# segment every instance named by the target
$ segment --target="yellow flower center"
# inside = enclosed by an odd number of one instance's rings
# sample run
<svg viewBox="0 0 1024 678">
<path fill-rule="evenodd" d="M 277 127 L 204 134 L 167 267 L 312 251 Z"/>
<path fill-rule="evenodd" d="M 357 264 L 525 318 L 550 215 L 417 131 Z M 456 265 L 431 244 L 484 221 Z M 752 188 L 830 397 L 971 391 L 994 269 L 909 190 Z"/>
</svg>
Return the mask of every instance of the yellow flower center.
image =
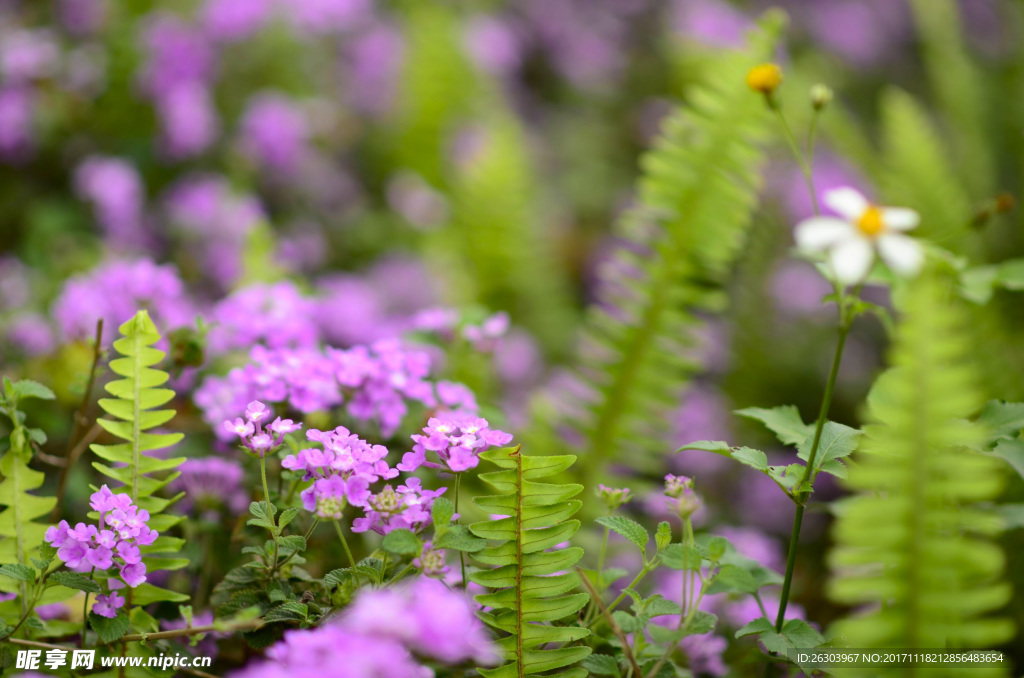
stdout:
<svg viewBox="0 0 1024 678">
<path fill-rule="evenodd" d="M 753 67 L 748 73 L 746 79 L 747 86 L 752 90 L 767 94 L 771 93 L 781 85 L 783 78 L 782 70 L 779 66 L 773 63 L 766 63 Z"/>
<path fill-rule="evenodd" d="M 873 237 L 882 232 L 885 228 L 881 210 L 874 206 L 869 206 L 855 223 L 858 228 L 865 236 Z"/>
</svg>

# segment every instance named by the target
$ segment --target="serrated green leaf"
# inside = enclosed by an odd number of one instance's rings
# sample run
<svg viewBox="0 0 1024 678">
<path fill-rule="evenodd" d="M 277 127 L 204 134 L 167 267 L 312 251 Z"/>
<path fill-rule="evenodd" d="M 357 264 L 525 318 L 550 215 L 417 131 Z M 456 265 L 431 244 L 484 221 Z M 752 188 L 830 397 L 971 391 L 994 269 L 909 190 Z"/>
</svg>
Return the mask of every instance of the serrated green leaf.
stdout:
<svg viewBox="0 0 1024 678">
<path fill-rule="evenodd" d="M 792 405 L 784 405 L 768 409 L 755 407 L 738 410 L 735 413 L 746 418 L 753 419 L 761 422 L 778 437 L 780 441 L 787 445 L 800 445 L 808 436 L 813 434 L 813 426 L 804 423 L 797 408 Z"/>
<path fill-rule="evenodd" d="M 621 675 L 618 665 L 614 657 L 608 655 L 598 654 L 592 654 L 582 659 L 581 666 L 593 675 L 604 675 L 617 677 Z"/>
<path fill-rule="evenodd" d="M 401 555 L 418 554 L 422 551 L 423 546 L 421 540 L 413 533 L 409 530 L 405 529 L 396 529 L 384 535 L 380 546 L 389 552 Z"/>
<path fill-rule="evenodd" d="M 111 643 L 117 640 L 127 633 L 131 629 L 131 624 L 128 616 L 124 611 L 120 611 L 115 618 L 110 618 L 91 612 L 89 614 L 89 623 L 91 627 L 97 634 L 100 640 L 105 643 Z"/>
<path fill-rule="evenodd" d="M 101 593 L 101 589 L 98 583 L 89 578 L 83 574 L 69 571 L 56 571 L 49 575 L 48 581 L 73 589 L 90 593 L 97 594 Z"/>
<path fill-rule="evenodd" d="M 748 623 L 739 629 L 735 634 L 736 639 L 749 635 L 757 634 L 773 630 L 774 624 L 765 617 L 761 617 Z"/>
<path fill-rule="evenodd" d="M 14 382 L 10 389 L 16 399 L 34 398 L 45 400 L 53 400 L 57 397 L 52 390 L 37 381 L 25 379 Z"/>
<path fill-rule="evenodd" d="M 621 516 L 612 515 L 600 517 L 596 519 L 597 523 L 611 530 L 635 544 L 640 549 L 642 553 L 646 553 L 646 548 L 650 537 L 646 529 L 638 523 L 628 518 Z"/>
</svg>

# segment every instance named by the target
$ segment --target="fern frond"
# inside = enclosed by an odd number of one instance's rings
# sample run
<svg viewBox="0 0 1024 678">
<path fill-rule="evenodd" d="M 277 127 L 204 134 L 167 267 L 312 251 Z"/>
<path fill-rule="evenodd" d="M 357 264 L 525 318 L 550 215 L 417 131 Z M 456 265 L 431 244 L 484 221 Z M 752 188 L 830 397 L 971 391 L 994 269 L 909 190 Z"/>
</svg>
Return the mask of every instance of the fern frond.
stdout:
<svg viewBox="0 0 1024 678">
<path fill-rule="evenodd" d="M 987 198 L 995 189 L 994 163 L 989 151 L 993 147 L 989 130 L 993 121 L 986 113 L 990 106 L 989 97 L 983 72 L 971 59 L 965 44 L 960 18 L 960 9 L 956 0 L 911 0 L 910 4 L 923 44 L 924 60 L 929 82 L 944 116 L 957 161 L 958 175 L 964 184 L 970 187 L 976 198 Z"/>
<path fill-rule="evenodd" d="M 470 277 L 461 288 L 477 292 L 469 301 L 482 303 L 489 308 L 507 310 L 514 320 L 529 328 L 549 350 L 565 349 L 575 323 L 567 282 L 550 255 L 555 249 L 535 208 L 537 193 L 534 183 L 528 141 L 519 121 L 499 101 L 496 93 L 481 115 L 481 134 L 476 150 L 457 169 L 452 188 L 453 228 L 443 230 L 438 236 L 446 239 L 445 249 L 462 255 L 456 270 L 466 271 Z"/>
<path fill-rule="evenodd" d="M 148 526 L 162 533 L 153 544 L 143 548 L 147 569 L 178 569 L 188 564 L 188 560 L 153 556 L 179 551 L 183 543 L 181 539 L 165 536 L 164 532 L 181 521 L 182 517 L 162 512 L 182 495 L 167 499 L 153 495 L 181 474 L 173 470 L 184 462 L 184 458 L 162 458 L 148 454 L 177 444 L 184 436 L 180 433 L 155 433 L 150 431 L 167 423 L 176 415 L 174 409 L 155 409 L 174 399 L 174 390 L 160 387 L 170 379 L 166 372 L 153 367 L 163 359 L 164 352 L 151 347 L 162 338 L 146 311 L 142 310 L 119 327 L 121 337 L 113 343 L 114 349 L 121 357 L 110 361 L 110 370 L 122 378 L 108 383 L 104 388 L 114 397 L 99 399 L 99 406 L 113 418 L 97 420 L 104 430 L 125 442 L 112 445 L 93 444 L 90 449 L 107 464 L 93 461 L 93 466 L 101 473 L 123 485 L 113 491 L 129 494 L 134 504 L 148 511 L 151 517 Z M 142 604 L 159 600 L 183 600 L 181 595 L 144 584 L 135 591 L 135 603 Z M 151 474 L 164 474 L 157 478 Z"/>
<path fill-rule="evenodd" d="M 989 538 L 1001 527 L 996 515 L 980 509 L 977 503 L 997 498 L 1001 483 L 1000 461 L 968 449 L 980 442 L 984 431 L 967 420 L 983 404 L 969 364 L 970 346 L 962 325 L 961 310 L 953 304 L 937 281 L 926 277 L 913 283 L 904 300 L 906 315 L 900 326 L 892 355 L 892 368 L 880 378 L 869 399 L 871 424 L 866 426 L 859 464 L 850 469 L 848 485 L 859 494 L 842 503 L 834 533 L 837 544 L 829 557 L 835 573 L 829 591 L 835 601 L 854 605 L 873 604 L 869 612 L 843 620 L 836 626 L 853 647 L 902 647 L 907 648 L 990 647 L 1011 637 L 1013 625 L 1007 620 L 982 616 L 1005 605 L 1011 595 L 1010 587 L 999 580 L 1005 556 Z"/>
<path fill-rule="evenodd" d="M 392 147 L 394 166 L 413 170 L 437 190 L 446 185 L 447 150 L 451 135 L 460 116 L 466 113 L 474 89 L 475 77 L 468 58 L 460 48 L 459 24 L 451 9 L 436 3 L 407 3 L 402 15 L 404 21 L 405 55 L 399 88 L 396 116 L 398 130 Z"/>
<path fill-rule="evenodd" d="M 971 201 L 958 177 L 941 136 L 925 110 L 906 92 L 893 88 L 884 93 L 881 104 L 884 144 L 882 173 L 880 179 L 884 194 L 891 203 L 912 207 L 921 214 L 921 234 L 948 247 L 967 233 L 972 211 Z"/>
<path fill-rule="evenodd" d="M 16 563 L 26 565 L 38 549 L 48 525 L 36 521 L 52 511 L 57 499 L 29 493 L 43 486 L 45 474 L 30 468 L 27 459 L 10 449 L 0 461 L 0 472 L 3 476 L 0 486 L 0 505 L 5 507 L 0 514 L 0 563 Z"/>
<path fill-rule="evenodd" d="M 527 457 L 517 447 L 489 450 L 480 456 L 503 470 L 480 474 L 481 479 L 501 494 L 474 498 L 476 505 L 487 513 L 507 517 L 475 523 L 469 529 L 477 536 L 492 541 L 491 545 L 473 555 L 477 560 L 494 568 L 479 571 L 470 576 L 471 581 L 494 591 L 476 597 L 476 601 L 491 611 L 478 614 L 490 626 L 508 635 L 498 641 L 509 662 L 499 668 L 478 670 L 487 678 L 516 678 L 568 667 L 591 653 L 589 647 L 564 645 L 558 648 L 539 648 L 553 643 L 566 644 L 590 635 L 588 629 L 573 625 L 556 626 L 551 623 L 576 614 L 589 600 L 587 593 L 570 593 L 579 587 L 579 576 L 572 568 L 584 555 L 580 547 L 551 550 L 555 545 L 569 540 L 580 526 L 579 521 L 569 519 L 583 505 L 574 497 L 583 489 L 581 485 L 536 482 L 570 469 L 576 458 L 570 455 Z M 588 674 L 583 669 L 571 668 L 548 676 L 583 678 Z"/>
<path fill-rule="evenodd" d="M 688 104 L 674 112 L 664 124 L 660 138 L 643 158 L 638 203 L 620 222 L 615 233 L 627 243 L 611 266 L 626 273 L 617 280 L 604 275 L 605 300 L 588 311 L 581 378 L 591 386 L 592 400 L 582 404 L 583 417 L 576 423 L 585 437 L 586 472 L 599 475 L 612 455 L 628 456 L 631 467 L 641 472 L 661 469 L 659 455 L 665 448 L 669 409 L 677 405 L 681 389 L 698 368 L 683 358 L 701 326 L 698 314 L 719 310 L 726 300 L 722 285 L 741 247 L 758 197 L 764 138 L 769 117 L 764 100 L 745 87 L 746 71 L 771 56 L 783 19 L 771 13 L 753 36 L 748 50 L 724 57 L 716 66 L 712 81 L 693 91 Z"/>
</svg>

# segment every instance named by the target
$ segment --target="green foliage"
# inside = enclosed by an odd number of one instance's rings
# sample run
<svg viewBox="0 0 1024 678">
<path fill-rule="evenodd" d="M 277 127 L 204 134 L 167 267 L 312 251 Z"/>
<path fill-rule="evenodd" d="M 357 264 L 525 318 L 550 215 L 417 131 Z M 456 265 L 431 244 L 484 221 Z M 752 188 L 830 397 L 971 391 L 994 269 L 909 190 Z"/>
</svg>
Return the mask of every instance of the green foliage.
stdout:
<svg viewBox="0 0 1024 678">
<path fill-rule="evenodd" d="M 883 95 L 881 107 L 884 165 L 880 179 L 886 199 L 893 204 L 910 207 L 921 214 L 921 225 L 918 233 L 944 245 L 958 242 L 967 231 L 972 212 L 971 200 L 958 178 L 942 137 L 924 109 L 907 93 L 891 88 Z"/>
<path fill-rule="evenodd" d="M 551 238 L 553 231 L 540 217 L 529 144 L 521 124 L 495 94 L 494 102 L 485 105 L 472 149 L 458 165 L 452 188 L 452 227 L 439 233 L 445 251 L 462 253 L 454 270 L 466 273 L 468 278 L 459 287 L 471 295 L 465 300 L 480 303 L 489 308 L 508 310 L 513 320 L 529 328 L 549 350 L 564 350 L 573 330 L 575 317 L 562 267 L 553 255 L 558 250 Z"/>
<path fill-rule="evenodd" d="M 25 567 L 42 541 L 47 525 L 37 521 L 51 512 L 57 500 L 53 497 L 42 497 L 29 492 L 41 488 L 46 475 L 29 467 L 33 454 L 33 446 L 46 442 L 46 436 L 41 430 L 25 426 L 25 414 L 18 409 L 20 402 L 29 398 L 51 400 L 55 397 L 50 389 L 34 381 L 24 380 L 13 382 L 5 377 L 0 395 L 0 411 L 11 420 L 13 427 L 10 434 L 8 448 L 0 460 L 0 506 L 4 507 L 0 514 L 0 562 L 15 563 Z"/>
<path fill-rule="evenodd" d="M 174 469 L 183 462 L 183 458 L 164 459 L 146 454 L 178 443 L 184 435 L 149 432 L 168 423 L 175 415 L 174 409 L 154 409 L 174 399 L 174 390 L 160 387 L 170 378 L 167 373 L 154 367 L 164 358 L 164 352 L 151 347 L 162 338 L 146 311 L 142 310 L 119 327 L 121 338 L 114 342 L 114 349 L 121 357 L 111 360 L 110 370 L 122 378 L 108 383 L 105 388 L 114 398 L 100 398 L 99 405 L 113 419 L 99 419 L 98 423 L 109 433 L 125 442 L 111 445 L 92 444 L 90 449 L 109 465 L 94 461 L 93 466 L 104 475 L 123 484 L 113 490 L 128 493 L 136 505 L 148 511 L 151 517 L 148 525 L 162 534 L 152 545 L 143 548 L 148 569 L 178 569 L 188 564 L 186 559 L 162 557 L 156 560 L 153 555 L 180 551 L 182 540 L 163 534 L 182 519 L 162 512 L 181 495 L 167 500 L 153 495 L 179 475 Z M 148 600 L 181 600 L 179 594 L 147 586 Z M 160 477 L 152 477 L 153 473 L 165 473 Z"/>
<path fill-rule="evenodd" d="M 639 472 L 660 470 L 667 422 L 666 412 L 677 404 L 679 391 L 698 368 L 684 358 L 702 324 L 696 314 L 719 310 L 725 301 L 722 285 L 742 245 L 758 195 L 763 154 L 760 147 L 769 117 L 764 100 L 747 89 L 744 76 L 751 66 L 770 58 L 783 21 L 774 14 L 765 19 L 746 51 L 723 56 L 708 82 L 692 90 L 687 103 L 668 117 L 653 148 L 643 157 L 637 204 L 620 222 L 614 234 L 627 243 L 608 270 L 626 272 L 617 279 L 604 275 L 604 302 L 589 309 L 581 375 L 595 393 L 583 405 L 578 424 L 586 436 L 587 473 L 602 474 L 605 461 L 618 454 Z"/>
<path fill-rule="evenodd" d="M 506 634 L 499 642 L 508 662 L 497 669 L 479 669 L 486 678 L 513 678 L 569 667 L 590 654 L 588 647 L 564 645 L 588 636 L 590 631 L 575 624 L 557 624 L 577 613 L 589 600 L 587 593 L 572 593 L 579 585 L 579 576 L 571 569 L 583 555 L 583 550 L 575 546 L 551 551 L 553 546 L 568 540 L 579 529 L 580 521 L 568 519 L 581 507 L 581 501 L 572 498 L 583 489 L 580 485 L 536 482 L 567 470 L 575 462 L 575 456 L 526 457 L 518 447 L 489 450 L 480 456 L 503 470 L 480 474 L 481 479 L 501 494 L 491 496 L 475 497 L 474 501 L 484 512 L 507 517 L 474 523 L 469 529 L 478 536 L 493 543 L 473 555 L 480 562 L 494 567 L 476 572 L 469 579 L 493 591 L 476 597 L 480 604 L 492 610 L 478 615 L 490 626 Z M 553 674 L 565 678 L 583 678 L 587 671 L 576 668 Z M 559 648 L 543 647 L 551 644 L 564 644 Z"/>
<path fill-rule="evenodd" d="M 927 277 L 913 283 L 904 302 L 906 315 L 899 329 L 891 360 L 893 367 L 879 379 L 869 398 L 871 424 L 866 427 L 858 465 L 851 469 L 848 486 L 859 494 L 841 503 L 835 528 L 836 548 L 829 554 L 835 574 L 829 591 L 834 600 L 851 605 L 871 605 L 868 612 L 841 621 L 836 627 L 852 647 L 990 647 L 1008 639 L 1014 630 L 1010 621 L 982 616 L 1005 605 L 1012 591 L 999 580 L 1004 558 L 1000 549 L 987 538 L 999 530 L 999 518 L 976 505 L 997 497 L 1001 487 L 1000 462 L 970 449 L 983 441 L 983 427 L 966 419 L 982 405 L 968 361 L 971 351 L 962 329 L 960 312 L 936 281 Z"/>
</svg>

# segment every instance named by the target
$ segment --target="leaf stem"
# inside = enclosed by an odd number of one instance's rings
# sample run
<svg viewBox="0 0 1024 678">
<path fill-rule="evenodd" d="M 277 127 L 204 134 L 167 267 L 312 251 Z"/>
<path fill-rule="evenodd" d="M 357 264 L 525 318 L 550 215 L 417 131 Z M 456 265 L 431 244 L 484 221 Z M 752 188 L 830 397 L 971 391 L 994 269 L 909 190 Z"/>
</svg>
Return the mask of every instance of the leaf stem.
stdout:
<svg viewBox="0 0 1024 678">
<path fill-rule="evenodd" d="M 358 585 L 359 583 L 359 575 L 356 567 L 356 563 L 351 550 L 350 549 L 340 523 L 338 520 L 334 520 L 333 524 L 345 551 L 351 568 Z"/>
<path fill-rule="evenodd" d="M 266 465 L 265 458 L 262 454 L 260 457 L 260 465 L 261 477 L 266 507 L 267 515 L 273 527 L 270 531 L 274 545 L 272 565 L 270 569 L 271 572 L 276 571 L 279 551 L 278 543 L 277 524 L 270 498 L 266 475 Z"/>
<path fill-rule="evenodd" d="M 630 663 L 633 674 L 638 678 L 642 678 L 644 674 L 640 668 L 634 656 L 629 642 L 621 629 L 614 620 L 610 613 L 609 609 L 605 607 L 600 598 L 599 594 L 583 572 L 577 568 L 581 582 L 588 591 L 603 618 L 607 621 L 613 633 L 619 640 L 624 653 Z"/>
<path fill-rule="evenodd" d="M 780 106 L 776 105 L 771 107 L 780 121 L 784 136 L 799 166 L 809 191 L 814 213 L 816 214 L 820 213 L 820 209 L 815 188 L 811 164 L 809 163 L 800 149 L 790 126 Z"/>
<path fill-rule="evenodd" d="M 83 618 L 83 623 L 81 636 L 79 640 L 79 647 L 84 648 L 88 624 L 88 614 L 89 592 L 85 591 L 83 603 L 83 610 L 82 614 Z M 95 567 L 93 567 L 88 578 L 93 579 L 95 571 Z"/>
<path fill-rule="evenodd" d="M 657 559 L 645 564 L 645 565 L 637 575 L 623 591 L 607 608 L 610 611 L 614 611 L 616 607 L 620 604 L 627 594 L 624 592 L 628 589 L 633 589 L 642 579 L 648 573 L 656 567 Z M 597 619 L 596 619 L 591 624 L 596 623 Z"/>
</svg>

